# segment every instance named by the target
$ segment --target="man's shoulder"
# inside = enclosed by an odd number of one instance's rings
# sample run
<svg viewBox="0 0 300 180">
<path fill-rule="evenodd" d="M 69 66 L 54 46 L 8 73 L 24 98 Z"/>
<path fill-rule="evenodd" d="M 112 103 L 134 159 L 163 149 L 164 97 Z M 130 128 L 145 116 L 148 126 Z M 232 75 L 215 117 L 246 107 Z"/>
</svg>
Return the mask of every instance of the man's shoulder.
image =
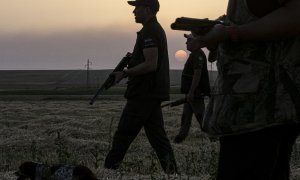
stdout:
<svg viewBox="0 0 300 180">
<path fill-rule="evenodd" d="M 152 34 L 165 33 L 164 30 L 161 25 L 157 22 L 153 22 L 149 23 L 142 28 L 141 33 L 144 34 Z"/>
<path fill-rule="evenodd" d="M 192 58 L 203 61 L 206 60 L 206 56 L 203 50 L 199 50 L 192 52 L 190 55 Z"/>
<path fill-rule="evenodd" d="M 202 49 L 198 49 L 200 50 L 192 51 L 191 54 L 195 55 L 199 56 L 197 55 L 205 56 L 205 54 L 203 50 Z"/>
</svg>

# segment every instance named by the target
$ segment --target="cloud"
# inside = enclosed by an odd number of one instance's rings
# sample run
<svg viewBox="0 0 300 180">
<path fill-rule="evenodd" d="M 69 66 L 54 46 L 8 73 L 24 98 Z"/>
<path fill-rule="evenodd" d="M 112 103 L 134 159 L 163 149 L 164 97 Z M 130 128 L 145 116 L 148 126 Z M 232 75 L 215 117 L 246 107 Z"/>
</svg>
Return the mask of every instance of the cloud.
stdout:
<svg viewBox="0 0 300 180">
<path fill-rule="evenodd" d="M 117 64 L 120 58 L 125 55 L 127 51 L 131 51 L 134 44 L 134 37 L 130 34 L 124 33 L 124 34 L 107 31 L 91 30 L 86 31 L 69 32 L 46 34 L 30 34 L 0 35 L 0 68 L 3 69 L 83 69 L 88 58 L 93 62 L 92 66 L 96 69 L 101 69 L 110 68 Z"/>
<path fill-rule="evenodd" d="M 48 69 L 84 69 L 88 58 L 92 62 L 91 69 L 111 69 L 115 67 L 123 56 L 128 52 L 132 52 L 135 43 L 136 35 L 134 31 L 124 28 L 110 27 L 103 30 L 92 29 L 77 31 L 45 33 L 32 33 L 10 34 L 0 34 L 0 70 L 14 69 L 19 70 L 23 69 L 27 70 Z M 185 62 L 180 62 L 176 61 L 174 55 L 177 50 L 185 49 L 185 39 L 183 36 L 183 32 L 173 32 L 175 31 L 167 33 L 170 63 L 170 67 L 173 69 L 182 69 Z"/>
</svg>

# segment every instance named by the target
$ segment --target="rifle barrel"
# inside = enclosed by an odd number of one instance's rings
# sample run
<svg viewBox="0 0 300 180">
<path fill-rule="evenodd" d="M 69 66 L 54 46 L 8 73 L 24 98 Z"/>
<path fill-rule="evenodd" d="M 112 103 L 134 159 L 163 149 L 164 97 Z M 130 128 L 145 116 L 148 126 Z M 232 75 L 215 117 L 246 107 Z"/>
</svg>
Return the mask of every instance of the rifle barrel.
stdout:
<svg viewBox="0 0 300 180">
<path fill-rule="evenodd" d="M 161 105 L 161 108 L 168 106 L 172 103 L 171 102 L 169 103 L 168 103 Z"/>
<path fill-rule="evenodd" d="M 186 98 L 182 98 L 175 100 L 162 105 L 161 106 L 162 108 L 168 106 L 172 107 L 180 105 L 186 103 Z"/>
<path fill-rule="evenodd" d="M 104 91 L 105 89 L 105 84 L 103 84 L 99 90 L 98 88 L 98 90 L 91 100 L 90 100 L 89 104 L 92 105 L 93 105 L 98 95 Z"/>
<path fill-rule="evenodd" d="M 180 17 L 182 18 L 177 18 L 174 23 L 171 24 L 171 29 L 175 30 L 192 31 L 198 31 L 201 33 L 207 33 L 209 29 L 211 29 L 214 25 L 219 24 L 223 24 L 223 22 L 218 20 L 210 20 L 206 18 L 207 19 L 200 19 L 184 17 Z"/>
<path fill-rule="evenodd" d="M 92 105 L 95 101 L 98 95 L 102 93 L 103 91 L 108 89 L 112 86 L 113 86 L 115 79 L 115 77 L 110 75 L 109 76 L 106 80 L 102 85 L 100 89 L 98 89 L 98 90 L 91 100 L 90 100 L 89 104 Z M 122 59 L 113 71 L 113 72 L 122 71 L 127 65 L 132 56 L 132 53 L 128 52 L 125 57 L 122 58 Z"/>
</svg>

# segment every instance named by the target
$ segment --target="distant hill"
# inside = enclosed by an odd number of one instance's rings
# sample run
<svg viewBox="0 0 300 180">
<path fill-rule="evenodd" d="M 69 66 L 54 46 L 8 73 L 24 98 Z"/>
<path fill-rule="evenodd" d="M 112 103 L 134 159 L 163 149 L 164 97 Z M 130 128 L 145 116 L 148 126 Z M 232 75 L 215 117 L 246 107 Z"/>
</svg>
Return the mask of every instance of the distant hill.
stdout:
<svg viewBox="0 0 300 180">
<path fill-rule="evenodd" d="M 104 82 L 108 75 L 112 70 L 89 70 L 89 78 L 87 78 L 88 75 L 86 70 L 0 70 L 0 90 L 51 90 L 71 88 L 83 88 L 88 86 L 91 87 L 98 87 Z M 182 70 L 170 70 L 170 82 L 171 86 L 180 86 L 181 74 Z M 212 77 L 211 81 L 214 81 L 217 73 L 215 72 L 210 72 L 210 76 Z M 119 86 L 124 86 L 127 81 L 122 81 Z M 87 84 L 87 79 L 90 81 Z"/>
</svg>

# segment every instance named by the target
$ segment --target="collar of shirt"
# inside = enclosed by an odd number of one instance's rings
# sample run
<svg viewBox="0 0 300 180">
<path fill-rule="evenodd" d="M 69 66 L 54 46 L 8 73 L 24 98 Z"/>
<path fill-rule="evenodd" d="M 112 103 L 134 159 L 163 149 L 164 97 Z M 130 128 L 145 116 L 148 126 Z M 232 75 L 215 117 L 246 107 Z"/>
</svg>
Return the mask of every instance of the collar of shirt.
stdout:
<svg viewBox="0 0 300 180">
<path fill-rule="evenodd" d="M 138 36 L 142 30 L 146 28 L 147 28 L 148 25 L 153 23 L 157 23 L 158 21 L 157 22 L 157 17 L 155 17 L 157 16 L 153 17 L 150 19 L 148 20 L 150 21 L 148 21 L 144 24 L 142 29 L 138 32 L 137 31 Z"/>
</svg>

